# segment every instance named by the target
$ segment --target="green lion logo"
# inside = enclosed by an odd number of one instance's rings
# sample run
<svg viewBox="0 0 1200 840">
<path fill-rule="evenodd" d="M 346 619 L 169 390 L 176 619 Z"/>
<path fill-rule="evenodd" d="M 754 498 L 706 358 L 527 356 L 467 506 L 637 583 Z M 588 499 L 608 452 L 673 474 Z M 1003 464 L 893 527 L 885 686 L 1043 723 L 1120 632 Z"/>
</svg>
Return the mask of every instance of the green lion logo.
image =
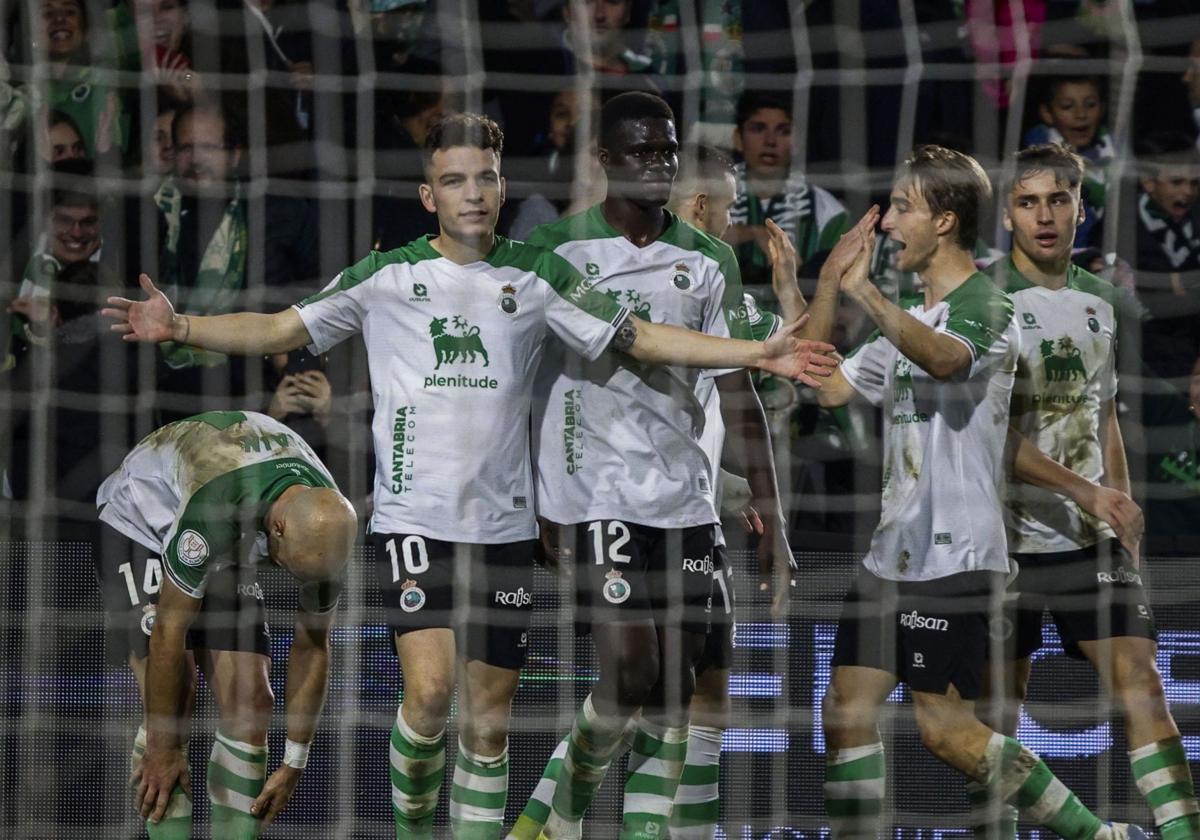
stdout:
<svg viewBox="0 0 1200 840">
<path fill-rule="evenodd" d="M 1083 364 L 1080 351 L 1068 335 L 1059 339 L 1057 352 L 1055 348 L 1055 342 L 1048 340 L 1040 341 L 1040 350 L 1043 360 L 1045 378 L 1047 382 L 1065 382 L 1088 378 Z"/>
<path fill-rule="evenodd" d="M 487 367 L 489 363 L 488 355 L 480 337 L 478 327 L 468 327 L 467 320 L 459 316 L 454 316 L 452 325 L 460 331 L 459 336 L 446 332 L 447 318 L 434 318 L 429 326 L 436 357 L 435 369 L 440 368 L 443 363 L 449 364 L 459 362 L 475 363 L 477 354 L 483 357 L 483 366 Z"/>
<path fill-rule="evenodd" d="M 899 402 L 912 398 L 913 394 L 912 365 L 906 357 L 901 357 L 896 361 L 893 380 L 893 402 Z"/>
</svg>

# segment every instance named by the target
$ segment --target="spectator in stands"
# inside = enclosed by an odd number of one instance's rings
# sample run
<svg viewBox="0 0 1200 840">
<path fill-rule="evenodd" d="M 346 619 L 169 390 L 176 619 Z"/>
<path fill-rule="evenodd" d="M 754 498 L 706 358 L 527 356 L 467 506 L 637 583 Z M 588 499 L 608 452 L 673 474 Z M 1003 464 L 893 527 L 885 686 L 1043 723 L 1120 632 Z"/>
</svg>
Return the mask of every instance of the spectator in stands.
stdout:
<svg viewBox="0 0 1200 840">
<path fill-rule="evenodd" d="M 374 247 L 385 250 L 397 247 L 425 234 L 437 232 L 436 220 L 419 205 L 418 188 L 424 177 L 421 150 L 428 131 L 449 112 L 441 90 L 405 90 L 387 101 L 394 110 L 376 114 L 375 158 L 374 162 L 376 175 L 384 182 L 373 202 Z"/>
<path fill-rule="evenodd" d="M 172 174 L 174 167 L 173 123 L 177 112 L 181 106 L 181 102 L 161 88 L 157 100 L 157 112 L 151 128 L 151 138 L 148 146 L 149 152 L 143 156 L 143 170 L 147 172 L 151 171 L 164 178 Z"/>
<path fill-rule="evenodd" d="M 1028 130 L 1023 139 L 1024 146 L 1048 143 L 1065 143 L 1086 160 L 1087 168 L 1081 193 L 1085 212 L 1084 221 L 1077 226 L 1075 247 L 1084 247 L 1099 243 L 1102 232 L 1100 222 L 1103 216 L 1107 177 L 1106 168 L 1117 154 L 1112 138 L 1104 122 L 1106 104 L 1102 82 L 1098 77 L 1062 75 L 1048 78 L 1042 85 L 1037 110 L 1039 122 Z"/>
<path fill-rule="evenodd" d="M 161 215 L 159 272 L 184 313 L 216 314 L 247 307 L 247 291 L 260 306 L 277 304 L 275 297 L 293 299 L 297 284 L 306 288 L 318 276 L 316 214 L 312 201 L 268 195 L 262 202 L 264 240 L 251 240 L 250 211 L 239 176 L 246 143 L 240 112 L 219 102 L 205 100 L 180 106 L 173 123 L 174 173 L 154 195 Z M 169 395 L 162 408 L 164 420 L 175 419 L 217 406 L 228 407 L 230 397 L 245 394 L 245 364 L 239 360 L 177 344 L 164 344 L 159 389 Z"/>
<path fill-rule="evenodd" d="M 566 74 L 572 74 L 583 66 L 591 66 L 597 73 L 621 76 L 654 71 L 652 56 L 632 44 L 627 30 L 632 20 L 633 0 L 587 0 L 583 5 L 590 13 L 586 20 L 575 20 L 572 2 L 565 2 L 561 8 L 565 26 L 562 43 Z"/>
<path fill-rule="evenodd" d="M 47 163 L 54 164 L 71 159 L 87 159 L 87 151 L 79 130 L 70 117 L 61 111 L 51 109 L 47 112 L 44 118 L 38 120 L 37 125 L 39 129 L 37 147 L 40 158 Z"/>
<path fill-rule="evenodd" d="M 1188 56 L 1188 65 L 1182 77 L 1182 81 L 1186 88 L 1190 105 L 1192 109 L 1192 120 L 1196 130 L 1196 148 L 1200 152 L 1200 38 L 1195 38 L 1191 43 Z"/>
<path fill-rule="evenodd" d="M 62 111 L 74 122 L 83 140 L 87 155 L 92 158 L 115 147 L 125 149 L 128 128 L 116 92 L 97 77 L 92 61 L 86 4 L 81 0 L 40 0 L 38 7 L 42 18 L 35 30 L 34 57 L 46 60 L 49 78 L 44 96 L 49 107 Z"/>
<path fill-rule="evenodd" d="M 436 60 L 417 53 L 418 37 L 424 23 L 427 0 L 369 0 L 368 7 L 375 64 L 375 70 L 380 73 L 412 73 L 426 75 L 437 75 L 440 71 L 440 66 Z"/>
<path fill-rule="evenodd" d="M 571 202 L 572 184 L 575 173 L 575 143 L 576 126 L 580 118 L 579 94 L 574 88 L 558 91 L 551 103 L 546 130 L 538 136 L 534 159 L 527 161 L 519 160 L 506 168 L 510 202 L 516 197 L 515 212 L 507 232 L 511 238 L 524 240 L 530 231 L 539 225 L 557 220 Z M 528 193 L 521 197 L 521 189 L 528 189 Z"/>
<path fill-rule="evenodd" d="M 1160 377 L 1184 377 L 1200 349 L 1200 330 L 1195 329 L 1200 315 L 1200 213 L 1196 204 L 1200 193 L 1200 158 L 1187 134 L 1168 132 L 1147 136 L 1140 145 L 1139 177 L 1132 223 L 1121 227 L 1135 229 L 1135 252 L 1122 254 L 1134 267 L 1136 294 L 1150 316 L 1143 328 L 1143 357 Z"/>
<path fill-rule="evenodd" d="M 8 307 L 15 317 L 12 328 L 14 339 L 12 350 L 19 358 L 30 346 L 40 342 L 66 319 L 55 303 L 60 297 L 55 288 L 59 276 L 67 267 L 80 263 L 99 261 L 102 243 L 100 232 L 99 201 L 91 182 L 92 166 L 87 160 L 69 160 L 55 166 L 47 216 L 33 253 L 26 265 L 16 297 Z"/>
<path fill-rule="evenodd" d="M 818 254 L 828 251 L 849 227 L 845 208 L 832 194 L 808 182 L 792 165 L 792 104 L 785 94 L 746 92 L 739 98 L 733 144 L 741 159 L 738 169 L 738 195 L 731 212 L 733 224 L 725 238 L 735 247 L 745 285 L 765 284 L 770 282 L 765 221 L 770 218 L 790 236 L 802 266 Z"/>
</svg>

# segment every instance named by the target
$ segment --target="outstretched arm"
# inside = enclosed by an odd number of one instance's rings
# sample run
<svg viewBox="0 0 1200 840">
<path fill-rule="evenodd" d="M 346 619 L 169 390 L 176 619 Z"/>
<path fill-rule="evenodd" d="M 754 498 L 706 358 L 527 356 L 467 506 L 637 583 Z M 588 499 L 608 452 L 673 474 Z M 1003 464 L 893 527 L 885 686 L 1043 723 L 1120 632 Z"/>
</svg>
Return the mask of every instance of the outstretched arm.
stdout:
<svg viewBox="0 0 1200 840">
<path fill-rule="evenodd" d="M 756 368 L 797 380 L 813 388 L 821 388 L 821 382 L 836 367 L 837 361 L 825 354 L 833 350 L 832 345 L 799 338 L 798 334 L 807 319 L 788 325 L 766 342 L 717 337 L 668 324 L 653 324 L 630 315 L 622 324 L 612 342 L 613 347 L 646 364 L 670 364 L 701 368 Z"/>
<path fill-rule="evenodd" d="M 152 823 L 158 823 L 165 814 L 172 792 L 178 783 L 190 797 L 187 759 L 180 747 L 191 724 L 180 712 L 189 683 L 186 635 L 201 607 L 201 600 L 189 597 L 168 578 L 164 578 L 160 592 L 155 621 L 150 640 L 146 680 L 146 699 L 148 732 L 146 752 L 143 759 L 141 776 L 136 793 L 136 806 L 141 815 Z"/>
<path fill-rule="evenodd" d="M 1122 544 L 1136 557 L 1138 545 L 1144 531 L 1143 512 L 1126 492 L 1091 482 L 1050 458 L 1010 425 L 1007 443 L 1012 475 L 1019 480 L 1063 495 L 1075 502 L 1084 510 L 1107 523 L 1113 528 Z"/>
<path fill-rule="evenodd" d="M 330 653 L 330 633 L 336 610 L 314 615 L 298 609 L 288 665 L 285 708 L 289 749 L 303 754 L 303 758 L 291 756 L 285 751 L 284 761 L 267 781 L 261 793 L 251 807 L 251 812 L 262 819 L 264 827 L 270 824 L 287 804 L 299 780 L 307 759 L 307 748 L 313 738 L 327 693 Z"/>
<path fill-rule="evenodd" d="M 146 295 L 146 300 L 136 301 L 120 297 L 108 297 L 109 307 L 102 309 L 102 315 L 116 320 L 111 329 L 122 334 L 125 340 L 156 343 L 172 341 L 208 350 L 235 355 L 249 355 L 287 352 L 311 344 L 311 337 L 297 311 L 291 308 L 272 314 L 236 313 L 210 316 L 182 315 L 175 312 L 171 303 L 146 274 L 141 274 L 138 281 Z"/>
</svg>

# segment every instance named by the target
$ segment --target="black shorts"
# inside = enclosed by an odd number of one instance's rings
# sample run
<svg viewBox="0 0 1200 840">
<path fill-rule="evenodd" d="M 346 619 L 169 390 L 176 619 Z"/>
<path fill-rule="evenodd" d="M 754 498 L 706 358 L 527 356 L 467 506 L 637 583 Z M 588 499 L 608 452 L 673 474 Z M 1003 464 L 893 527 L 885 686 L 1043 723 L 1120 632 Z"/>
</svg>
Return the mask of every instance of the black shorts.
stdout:
<svg viewBox="0 0 1200 840">
<path fill-rule="evenodd" d="M 726 546 L 717 544 L 714 556 L 713 595 L 709 629 L 701 657 L 694 668 L 698 675 L 710 669 L 728 670 L 732 667 L 735 630 L 735 595 L 732 569 L 728 562 Z"/>
<path fill-rule="evenodd" d="M 149 638 L 156 616 L 156 605 L 163 578 L 161 558 L 148 549 L 106 528 L 103 546 L 98 558 L 97 569 L 106 615 L 106 660 L 111 664 L 125 663 L 131 654 L 140 659 L 147 658 Z M 187 634 L 187 648 L 247 652 L 269 655 L 270 639 L 263 596 L 253 567 L 234 566 L 220 569 L 210 575 L 200 611 Z"/>
<path fill-rule="evenodd" d="M 1154 619 L 1140 571 L 1133 567 L 1131 555 L 1116 539 L 1110 539 L 1082 549 L 1065 552 L 1014 555 L 1019 572 L 1009 586 L 1006 613 L 1012 632 L 1011 656 L 1015 659 L 1026 659 L 1041 647 L 1043 610 L 1049 610 L 1058 630 L 1066 655 L 1080 659 L 1084 657 L 1078 646 L 1079 642 L 1121 637 L 1157 638 Z"/>
<path fill-rule="evenodd" d="M 371 534 L 368 539 L 374 550 L 376 569 L 389 625 L 395 635 L 431 628 L 454 628 L 460 655 L 499 667 L 519 670 L 524 663 L 527 651 L 528 629 L 532 608 L 534 540 L 492 545 L 448 543 L 418 535 L 392 534 Z M 453 594 L 466 590 L 468 598 L 456 600 Z"/>
<path fill-rule="evenodd" d="M 576 584 L 579 622 L 586 625 L 638 620 L 651 618 L 660 626 L 677 626 L 688 632 L 703 634 L 708 632 L 712 600 L 715 547 L 715 526 L 705 525 L 676 529 L 662 529 L 615 520 L 599 520 L 567 529 L 566 538 L 575 540 Z"/>
<path fill-rule="evenodd" d="M 883 580 L 862 567 L 844 599 L 831 665 L 870 667 L 893 674 L 915 691 L 943 694 L 952 683 L 965 700 L 979 698 L 986 661 L 992 619 L 999 616 L 1005 577 L 1004 573 L 979 571 L 961 573 L 936 580 L 910 583 Z"/>
</svg>

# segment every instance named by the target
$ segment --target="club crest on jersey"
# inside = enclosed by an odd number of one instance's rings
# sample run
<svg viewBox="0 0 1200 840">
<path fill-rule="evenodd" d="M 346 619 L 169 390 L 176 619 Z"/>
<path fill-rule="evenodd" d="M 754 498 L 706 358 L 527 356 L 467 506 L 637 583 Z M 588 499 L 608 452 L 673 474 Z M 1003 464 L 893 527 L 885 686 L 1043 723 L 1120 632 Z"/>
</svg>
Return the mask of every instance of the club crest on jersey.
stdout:
<svg viewBox="0 0 1200 840">
<path fill-rule="evenodd" d="M 420 610 L 426 604 L 426 596 L 423 590 L 417 585 L 416 581 L 407 578 L 401 585 L 401 591 L 400 604 L 403 611 L 410 613 Z"/>
<path fill-rule="evenodd" d="M 150 637 L 156 618 L 156 605 L 152 604 L 143 605 L 143 614 L 140 621 L 140 626 L 142 631 L 146 636 Z"/>
<path fill-rule="evenodd" d="M 409 299 L 410 302 L 429 302 L 428 290 L 426 285 L 422 283 L 414 283 L 412 289 L 412 295 Z"/>
<path fill-rule="evenodd" d="M 501 289 L 501 294 L 499 300 L 499 309 L 504 313 L 508 315 L 514 315 L 518 310 L 518 303 L 516 297 L 516 288 L 510 284 L 505 284 Z"/>
<path fill-rule="evenodd" d="M 674 268 L 675 272 L 672 278 L 672 283 L 675 288 L 681 291 L 686 291 L 691 288 L 692 284 L 688 266 L 683 263 L 677 263 Z"/>
<path fill-rule="evenodd" d="M 182 563 L 190 567 L 198 567 L 208 558 L 210 549 L 204 537 L 194 530 L 186 529 L 179 537 L 177 541 L 177 554 Z"/>
<path fill-rule="evenodd" d="M 620 571 L 613 569 L 606 574 L 606 581 L 603 587 L 603 597 L 612 604 L 620 604 L 628 600 L 631 594 L 631 588 L 628 582 L 624 580 Z"/>
<path fill-rule="evenodd" d="M 1087 373 L 1082 360 L 1080 351 L 1068 335 L 1058 339 L 1056 350 L 1054 341 L 1046 340 L 1040 341 L 1040 350 L 1043 361 L 1046 382 L 1064 382 L 1073 381 L 1077 378 L 1086 380 Z"/>
<path fill-rule="evenodd" d="M 452 318 L 453 327 L 459 331 L 459 336 L 446 331 L 448 318 L 435 318 L 431 321 L 430 330 L 436 357 L 435 369 L 440 368 L 443 363 L 449 364 L 462 362 L 475 363 L 478 357 L 482 357 L 484 368 L 490 363 L 479 333 L 479 328 L 470 326 L 464 317 L 457 315 Z"/>
<path fill-rule="evenodd" d="M 901 356 L 897 360 L 894 370 L 893 379 L 893 402 L 899 402 L 913 398 L 912 364 L 906 357 Z"/>
</svg>

